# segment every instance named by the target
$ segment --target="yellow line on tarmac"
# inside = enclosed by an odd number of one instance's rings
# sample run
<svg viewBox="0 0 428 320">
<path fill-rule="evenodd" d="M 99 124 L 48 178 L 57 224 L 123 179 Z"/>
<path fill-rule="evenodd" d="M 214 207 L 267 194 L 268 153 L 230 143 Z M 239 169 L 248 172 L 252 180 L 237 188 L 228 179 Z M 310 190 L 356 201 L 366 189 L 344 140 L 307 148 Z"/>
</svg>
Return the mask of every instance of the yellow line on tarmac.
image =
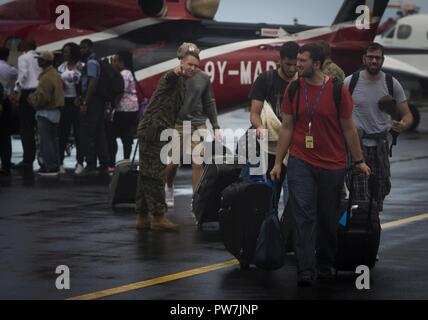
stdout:
<svg viewBox="0 0 428 320">
<path fill-rule="evenodd" d="M 424 213 L 426 214 L 422 214 L 394 221 L 389 222 L 382 224 L 382 229 L 386 229 L 402 225 L 421 220 L 428 219 L 428 213 Z"/>
<path fill-rule="evenodd" d="M 237 259 L 233 259 L 224 262 L 193 269 L 169 275 L 130 284 L 118 287 L 95 292 L 70 298 L 66 300 L 92 300 L 102 298 L 135 290 L 147 287 L 177 280 L 202 274 L 240 264 Z M 382 228 L 383 230 L 426 219 L 428 219 L 428 213 L 426 213 L 382 224 Z"/>
<path fill-rule="evenodd" d="M 239 264 L 238 260 L 233 259 L 224 262 L 185 271 L 173 274 L 152 279 L 134 283 L 110 289 L 95 292 L 79 296 L 73 297 L 66 300 L 92 300 L 114 295 L 134 290 L 181 279 L 202 274 L 232 266 Z"/>
</svg>

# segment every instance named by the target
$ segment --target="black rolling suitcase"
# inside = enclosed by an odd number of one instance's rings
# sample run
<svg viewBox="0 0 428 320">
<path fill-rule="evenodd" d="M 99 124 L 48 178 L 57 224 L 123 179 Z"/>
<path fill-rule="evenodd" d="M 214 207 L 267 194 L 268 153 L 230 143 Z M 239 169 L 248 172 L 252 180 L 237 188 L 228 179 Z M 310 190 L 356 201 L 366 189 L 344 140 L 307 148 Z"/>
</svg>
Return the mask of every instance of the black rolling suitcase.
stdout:
<svg viewBox="0 0 428 320">
<path fill-rule="evenodd" d="M 342 200 L 339 211 L 338 244 L 338 249 L 336 257 L 335 269 L 345 271 L 355 271 L 357 266 L 364 265 L 371 269 L 375 266 L 380 240 L 381 229 L 379 215 L 379 208 L 377 203 L 373 198 L 377 183 L 372 175 L 369 180 L 370 192 L 370 201 L 353 201 L 354 178 L 351 178 L 350 187 L 349 200 Z"/>
<path fill-rule="evenodd" d="M 221 208 L 219 213 L 220 229 L 223 242 L 227 250 L 240 261 L 241 269 L 247 269 L 253 261 L 256 248 L 257 239 L 259 234 L 260 228 L 270 208 L 272 195 L 272 189 L 265 182 L 253 182 L 238 182 L 231 185 L 222 192 L 222 197 Z"/>
<path fill-rule="evenodd" d="M 234 158 L 234 164 L 225 164 L 226 160 L 224 160 L 223 164 L 209 164 L 205 165 L 201 180 L 194 193 L 192 200 L 192 209 L 199 227 L 204 223 L 209 222 L 217 222 L 219 218 L 218 214 L 221 202 L 221 192 L 229 185 L 238 180 L 243 165 L 237 164 L 237 158 Z"/>
<path fill-rule="evenodd" d="M 116 165 L 110 184 L 111 204 L 113 208 L 118 204 L 135 204 L 135 199 L 137 186 L 138 176 L 138 163 L 135 162 L 135 158 L 137 151 L 138 147 L 138 143 L 137 144 L 133 156 L 132 160 L 125 160 L 119 161 Z"/>
</svg>

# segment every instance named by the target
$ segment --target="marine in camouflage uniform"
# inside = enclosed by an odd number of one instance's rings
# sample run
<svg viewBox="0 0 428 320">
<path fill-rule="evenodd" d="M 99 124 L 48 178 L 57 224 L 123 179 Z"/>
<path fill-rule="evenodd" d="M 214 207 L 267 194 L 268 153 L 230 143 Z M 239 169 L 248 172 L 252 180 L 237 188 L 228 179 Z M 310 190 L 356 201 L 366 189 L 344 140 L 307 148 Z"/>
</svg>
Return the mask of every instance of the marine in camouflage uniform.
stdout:
<svg viewBox="0 0 428 320">
<path fill-rule="evenodd" d="M 151 100 L 138 126 L 139 152 L 139 176 L 136 197 L 136 212 L 140 215 L 149 218 L 148 215 L 158 216 L 163 216 L 167 210 L 165 199 L 164 183 L 165 165 L 161 162 L 160 155 L 161 149 L 168 142 L 160 141 L 160 135 L 163 130 L 174 127 L 176 117 L 184 99 L 185 85 L 184 77 L 177 75 L 174 71 L 170 71 L 163 76 L 160 81 L 158 87 Z"/>
<path fill-rule="evenodd" d="M 167 206 L 165 202 L 165 192 L 164 188 L 165 178 L 165 165 L 161 161 L 160 155 L 161 149 L 169 142 L 165 141 L 160 141 L 160 135 L 164 129 L 174 128 L 178 113 L 183 103 L 185 92 L 185 80 L 193 75 L 193 72 L 199 64 L 199 55 L 190 53 L 181 62 L 180 68 L 167 72 L 161 79 L 155 92 L 152 97 L 138 126 L 139 152 L 139 175 L 136 196 L 137 228 L 141 229 L 168 230 L 176 230 L 178 226 L 166 218 Z"/>
<path fill-rule="evenodd" d="M 340 82 L 343 82 L 346 76 L 345 75 L 344 71 L 336 64 L 332 61 L 332 57 L 331 48 L 328 42 L 324 41 L 318 41 L 317 44 L 321 46 L 323 49 L 325 56 L 325 61 L 323 65 L 322 70 L 324 74 L 333 78 L 337 78 Z"/>
<path fill-rule="evenodd" d="M 345 78 L 345 74 L 343 70 L 336 64 L 330 60 L 326 60 L 326 61 L 323 68 L 323 73 L 333 78 L 336 78 L 342 82 Z"/>
</svg>

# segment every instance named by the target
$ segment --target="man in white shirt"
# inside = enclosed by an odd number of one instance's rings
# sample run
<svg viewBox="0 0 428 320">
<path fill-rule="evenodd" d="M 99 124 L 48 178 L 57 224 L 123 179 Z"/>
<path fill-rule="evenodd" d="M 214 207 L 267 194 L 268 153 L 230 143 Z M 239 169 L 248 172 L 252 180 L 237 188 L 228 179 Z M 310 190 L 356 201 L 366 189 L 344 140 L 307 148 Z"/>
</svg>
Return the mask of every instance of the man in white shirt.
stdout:
<svg viewBox="0 0 428 320">
<path fill-rule="evenodd" d="M 9 49 L 4 47 L 0 47 L 0 86 L 2 90 L 0 93 L 0 155 L 1 161 L 0 176 L 10 176 L 11 158 L 12 151 L 11 142 L 11 106 L 9 98 L 11 94 L 14 83 L 17 77 L 17 70 L 6 62 L 9 55 Z"/>
<path fill-rule="evenodd" d="M 36 55 L 36 42 L 32 39 L 24 39 L 20 45 L 20 51 L 22 51 L 22 55 L 18 58 L 18 79 L 15 86 L 15 91 L 20 94 L 19 107 L 20 131 L 23 150 L 23 161 L 14 167 L 17 169 L 21 169 L 32 172 L 33 167 L 33 163 L 35 159 L 36 148 L 35 143 L 35 129 L 36 125 L 35 116 L 35 111 L 29 104 L 27 100 L 28 96 L 35 91 L 38 85 L 38 78 L 41 72 L 41 70 L 37 63 Z"/>
</svg>

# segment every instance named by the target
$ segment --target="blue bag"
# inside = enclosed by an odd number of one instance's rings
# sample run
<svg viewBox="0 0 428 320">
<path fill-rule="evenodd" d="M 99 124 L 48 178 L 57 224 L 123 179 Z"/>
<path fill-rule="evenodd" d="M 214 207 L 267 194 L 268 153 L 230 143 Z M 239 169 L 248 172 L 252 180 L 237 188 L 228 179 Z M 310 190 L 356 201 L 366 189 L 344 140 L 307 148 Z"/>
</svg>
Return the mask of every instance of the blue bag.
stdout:
<svg viewBox="0 0 428 320">
<path fill-rule="evenodd" d="M 278 210 L 277 206 L 275 186 L 273 186 L 271 209 L 267 213 L 260 230 L 257 241 L 255 254 L 253 263 L 258 267 L 265 270 L 273 270 L 281 268 L 284 264 L 286 255 L 285 244 L 284 238 L 282 233 L 278 216 Z"/>
</svg>

